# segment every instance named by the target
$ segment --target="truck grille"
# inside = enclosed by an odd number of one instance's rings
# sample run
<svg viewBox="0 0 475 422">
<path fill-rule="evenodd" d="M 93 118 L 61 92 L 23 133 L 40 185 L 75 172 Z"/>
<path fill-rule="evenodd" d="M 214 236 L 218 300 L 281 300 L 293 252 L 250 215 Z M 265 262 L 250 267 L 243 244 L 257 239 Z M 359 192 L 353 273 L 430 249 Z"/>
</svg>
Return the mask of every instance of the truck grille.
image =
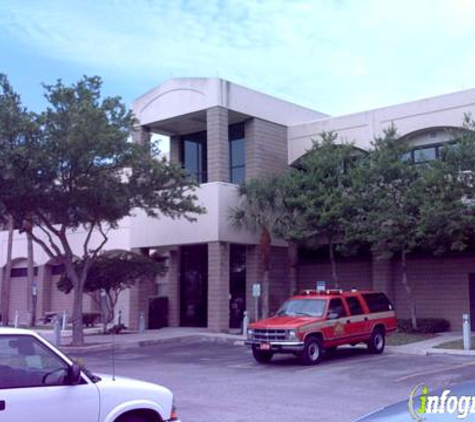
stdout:
<svg viewBox="0 0 475 422">
<path fill-rule="evenodd" d="M 255 329 L 254 332 L 254 340 L 261 341 L 279 341 L 286 340 L 286 330 L 280 329 Z"/>
</svg>

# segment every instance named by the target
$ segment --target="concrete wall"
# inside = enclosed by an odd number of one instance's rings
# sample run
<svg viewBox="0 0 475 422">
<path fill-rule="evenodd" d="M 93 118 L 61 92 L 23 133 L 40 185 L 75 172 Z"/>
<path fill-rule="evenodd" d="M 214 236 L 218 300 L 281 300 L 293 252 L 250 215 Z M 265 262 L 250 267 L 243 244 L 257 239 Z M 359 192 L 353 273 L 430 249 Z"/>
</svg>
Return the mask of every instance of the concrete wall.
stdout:
<svg viewBox="0 0 475 422">
<path fill-rule="evenodd" d="M 132 108 L 134 113 L 142 125 L 148 125 L 161 120 L 169 119 L 179 116 L 193 113 L 215 107 L 223 107 L 244 114 L 284 125 L 293 124 L 315 120 L 326 116 L 325 114 L 285 101 L 218 78 L 175 78 L 167 81 L 143 95 L 134 101 Z"/>
<path fill-rule="evenodd" d="M 369 149 L 374 138 L 382 134 L 384 129 L 388 128 L 393 122 L 400 136 L 405 136 L 411 133 L 429 128 L 448 127 L 461 127 L 465 113 L 471 113 L 475 116 L 475 88 L 464 91 L 435 97 L 348 115 L 321 119 L 313 122 L 289 126 L 288 138 L 289 146 L 288 162 L 292 163 L 312 147 L 312 140 L 319 139 L 319 134 L 325 131 L 333 131 L 339 134 L 338 140 L 342 142 L 354 142 L 356 146 L 365 149 Z"/>
</svg>

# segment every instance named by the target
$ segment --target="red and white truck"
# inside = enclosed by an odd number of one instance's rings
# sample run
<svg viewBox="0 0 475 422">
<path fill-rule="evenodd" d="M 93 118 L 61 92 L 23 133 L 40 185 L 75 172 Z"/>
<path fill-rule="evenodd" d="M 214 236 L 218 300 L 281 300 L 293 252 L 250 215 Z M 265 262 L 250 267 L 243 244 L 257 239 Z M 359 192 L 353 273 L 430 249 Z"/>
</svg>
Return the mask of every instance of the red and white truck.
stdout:
<svg viewBox="0 0 475 422">
<path fill-rule="evenodd" d="M 254 322 L 248 327 L 246 344 L 251 347 L 255 360 L 260 363 L 268 363 L 274 354 L 291 353 L 298 355 L 304 365 L 316 364 L 321 360 L 324 350 L 333 351 L 339 346 L 348 344 L 355 345 L 362 342 L 366 343 L 370 352 L 377 354 L 383 352 L 385 345 L 385 336 L 397 329 L 397 322 L 393 306 L 384 293 L 371 291 L 355 291 L 330 290 L 320 291 L 307 290 L 290 298 L 284 303 L 273 317 Z"/>
</svg>

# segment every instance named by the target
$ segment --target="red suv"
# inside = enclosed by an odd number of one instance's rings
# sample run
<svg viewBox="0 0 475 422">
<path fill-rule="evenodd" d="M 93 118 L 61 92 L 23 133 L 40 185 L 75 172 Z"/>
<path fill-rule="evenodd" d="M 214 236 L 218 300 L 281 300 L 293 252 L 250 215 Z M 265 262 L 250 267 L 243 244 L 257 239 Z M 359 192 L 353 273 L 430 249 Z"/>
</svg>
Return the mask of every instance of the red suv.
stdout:
<svg viewBox="0 0 475 422">
<path fill-rule="evenodd" d="M 356 291 L 328 290 L 321 292 L 307 290 L 287 300 L 273 317 L 252 323 L 248 328 L 246 344 L 252 347 L 253 356 L 258 363 L 268 363 L 276 353 L 292 353 L 299 356 L 302 362 L 308 365 L 318 363 L 321 359 L 323 350 L 332 351 L 341 345 L 365 342 L 370 352 L 378 354 L 383 352 L 385 345 L 385 335 L 397 329 L 397 323 L 394 308 L 384 293 L 369 291 Z"/>
</svg>

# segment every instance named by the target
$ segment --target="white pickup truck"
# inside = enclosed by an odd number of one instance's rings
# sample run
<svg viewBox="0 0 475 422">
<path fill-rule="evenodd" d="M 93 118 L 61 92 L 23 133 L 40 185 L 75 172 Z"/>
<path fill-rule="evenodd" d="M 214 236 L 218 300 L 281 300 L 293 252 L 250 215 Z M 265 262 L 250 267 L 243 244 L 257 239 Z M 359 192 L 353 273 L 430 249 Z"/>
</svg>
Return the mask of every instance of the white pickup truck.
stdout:
<svg viewBox="0 0 475 422">
<path fill-rule="evenodd" d="M 170 390 L 158 385 L 130 379 L 92 374 L 86 368 L 81 368 L 67 356 L 34 332 L 27 330 L 0 327 L 0 421 L 17 422 L 34 421 L 65 422 L 179 422 L 173 402 L 173 395 Z"/>
</svg>

